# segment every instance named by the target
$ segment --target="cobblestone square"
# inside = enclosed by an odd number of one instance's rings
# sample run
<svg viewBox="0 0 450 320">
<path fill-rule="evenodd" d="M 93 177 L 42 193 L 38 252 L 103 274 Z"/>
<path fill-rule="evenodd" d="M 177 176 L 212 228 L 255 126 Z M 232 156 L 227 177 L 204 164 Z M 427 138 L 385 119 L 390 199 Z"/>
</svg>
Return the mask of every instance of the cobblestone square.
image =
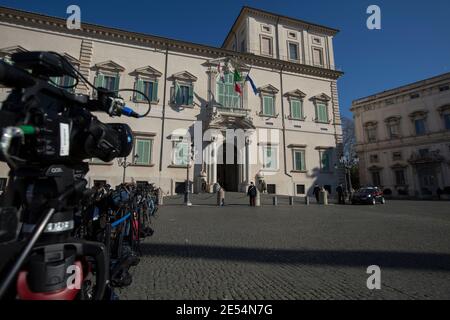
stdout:
<svg viewBox="0 0 450 320">
<path fill-rule="evenodd" d="M 121 299 L 210 299 L 217 300 L 240 299 L 272 299 L 281 300 L 304 299 L 450 299 L 450 202 L 390 201 L 386 206 L 342 206 L 332 205 L 325 207 L 316 205 L 291 207 L 287 206 L 254 208 L 233 205 L 222 208 L 210 206 L 196 206 L 189 208 L 173 205 L 162 207 L 154 224 L 155 236 L 143 242 L 143 254 L 141 263 L 131 271 L 134 277 L 133 284 L 129 287 L 118 291 Z M 367 287 L 367 267 L 377 264 L 381 269 L 381 290 L 370 291 Z"/>
</svg>

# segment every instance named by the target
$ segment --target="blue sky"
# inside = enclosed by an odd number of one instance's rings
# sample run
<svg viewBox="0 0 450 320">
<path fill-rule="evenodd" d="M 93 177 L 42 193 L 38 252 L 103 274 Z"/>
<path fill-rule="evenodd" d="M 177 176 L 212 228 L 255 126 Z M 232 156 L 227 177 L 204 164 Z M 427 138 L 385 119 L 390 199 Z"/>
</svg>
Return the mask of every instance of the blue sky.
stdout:
<svg viewBox="0 0 450 320">
<path fill-rule="evenodd" d="M 215 46 L 220 46 L 243 5 L 246 5 L 336 28 L 342 30 L 335 39 L 336 65 L 346 73 L 339 81 L 340 100 L 342 113 L 346 116 L 350 116 L 349 108 L 352 100 L 398 86 L 450 71 L 450 29 L 448 25 L 450 10 L 450 0 L 411 1 L 401 0 L 332 0 L 298 1 L 270 0 L 246 1 L 236 0 L 162 1 L 72 0 L 48 1 L 0 0 L 1 5 L 65 18 L 67 5 L 76 4 L 81 7 L 83 21 L 103 25 Z M 382 30 L 369 31 L 366 27 L 366 8 L 373 3 L 381 7 L 382 13 Z"/>
</svg>

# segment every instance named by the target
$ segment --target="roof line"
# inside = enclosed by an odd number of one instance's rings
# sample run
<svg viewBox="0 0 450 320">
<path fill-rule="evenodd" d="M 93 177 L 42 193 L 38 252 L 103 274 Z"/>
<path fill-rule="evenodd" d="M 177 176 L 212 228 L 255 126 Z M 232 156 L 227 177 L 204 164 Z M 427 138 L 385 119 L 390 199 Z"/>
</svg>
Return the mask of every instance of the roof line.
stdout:
<svg viewBox="0 0 450 320">
<path fill-rule="evenodd" d="M 353 100 L 352 105 L 356 107 L 356 105 L 366 101 L 363 100 L 373 100 L 379 98 L 384 98 L 394 94 L 396 90 L 400 92 L 397 93 L 400 93 L 411 90 L 415 87 L 423 85 L 430 85 L 440 81 L 446 78 L 446 77 L 450 77 L 450 72 L 442 74 L 410 83 L 403 85 L 390 89 L 373 94 L 368 96 Z"/>
<path fill-rule="evenodd" d="M 232 33 L 235 26 L 242 14 L 245 10 L 252 10 L 260 12 L 269 15 L 279 18 L 293 21 L 324 29 L 330 31 L 335 34 L 339 33 L 340 31 L 341 30 L 337 29 L 318 24 L 299 19 L 275 13 L 260 9 L 244 5 L 241 9 L 241 10 L 236 18 L 222 44 L 222 48 L 225 44 L 230 36 L 231 32 Z"/>
<path fill-rule="evenodd" d="M 147 34 L 141 32 L 129 31 L 117 28 L 103 26 L 91 23 L 83 23 L 81 24 L 82 30 L 69 30 L 65 29 L 65 33 L 83 37 L 87 31 L 90 37 L 95 37 L 95 33 L 89 32 L 89 29 L 100 31 L 100 35 L 103 32 L 114 32 L 125 37 L 132 38 L 137 38 L 158 43 L 168 46 L 184 46 L 189 48 L 203 50 L 219 56 L 223 55 L 236 56 L 245 59 L 258 61 L 264 65 L 270 64 L 274 65 L 278 64 L 287 66 L 289 70 L 294 71 L 294 69 L 301 73 L 300 69 L 304 69 L 317 75 L 316 71 L 324 72 L 323 76 L 327 78 L 338 79 L 344 72 L 335 70 L 300 64 L 295 64 L 291 62 L 277 59 L 264 57 L 248 53 L 241 53 L 222 48 L 180 40 L 173 39 Z M 17 16 L 24 19 L 30 23 L 34 19 L 46 19 L 51 22 L 64 25 L 65 26 L 65 19 L 58 17 L 0 6 L 0 19 L 2 15 L 9 19 L 8 14 Z M 45 29 L 45 25 L 39 25 L 38 28 Z M 121 41 L 121 39 L 114 38 L 115 41 Z"/>
</svg>

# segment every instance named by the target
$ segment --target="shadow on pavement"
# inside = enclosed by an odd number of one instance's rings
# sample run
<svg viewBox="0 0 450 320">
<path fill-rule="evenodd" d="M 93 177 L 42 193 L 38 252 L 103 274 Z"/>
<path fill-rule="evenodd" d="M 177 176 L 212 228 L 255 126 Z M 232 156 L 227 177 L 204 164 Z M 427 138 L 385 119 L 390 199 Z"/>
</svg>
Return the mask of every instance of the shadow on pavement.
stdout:
<svg viewBox="0 0 450 320">
<path fill-rule="evenodd" d="M 246 263 L 285 264 L 296 264 L 305 265 L 328 266 L 362 267 L 366 268 L 372 265 L 377 265 L 382 268 L 439 271 L 450 272 L 450 254 L 421 253 L 403 252 L 366 251 L 292 250 L 286 250 L 228 247 L 193 245 L 188 244 L 184 245 L 178 244 L 159 244 L 141 243 L 143 255 L 155 257 L 162 257 L 217 260 L 222 261 L 236 261 Z"/>
</svg>

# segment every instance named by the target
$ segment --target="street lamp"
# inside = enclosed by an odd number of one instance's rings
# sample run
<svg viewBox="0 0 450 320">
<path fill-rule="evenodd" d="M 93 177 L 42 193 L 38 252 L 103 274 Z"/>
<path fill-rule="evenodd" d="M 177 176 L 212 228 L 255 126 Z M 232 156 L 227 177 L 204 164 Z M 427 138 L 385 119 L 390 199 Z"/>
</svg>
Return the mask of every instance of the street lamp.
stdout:
<svg viewBox="0 0 450 320">
<path fill-rule="evenodd" d="M 128 167 L 133 165 L 136 164 L 137 161 L 139 157 L 136 153 L 136 155 L 134 155 L 134 159 L 133 162 L 129 162 L 127 161 L 127 157 L 117 159 L 119 168 L 120 167 L 123 167 L 123 183 L 125 183 L 126 179 L 126 170 Z"/>
<path fill-rule="evenodd" d="M 351 193 L 352 189 L 351 173 L 351 169 L 356 165 L 359 163 L 359 159 L 357 156 L 351 157 L 346 156 L 342 156 L 339 161 L 344 168 L 345 169 L 346 183 L 346 187 L 349 193 Z"/>
</svg>

